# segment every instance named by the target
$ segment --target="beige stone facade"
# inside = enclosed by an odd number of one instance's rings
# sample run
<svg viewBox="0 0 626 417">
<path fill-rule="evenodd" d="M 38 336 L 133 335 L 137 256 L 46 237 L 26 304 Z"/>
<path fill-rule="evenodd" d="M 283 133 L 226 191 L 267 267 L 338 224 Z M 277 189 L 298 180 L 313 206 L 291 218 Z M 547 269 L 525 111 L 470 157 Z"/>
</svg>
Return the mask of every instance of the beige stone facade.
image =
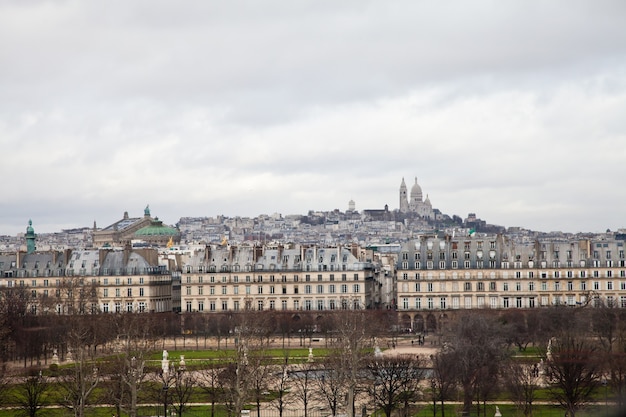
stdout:
<svg viewBox="0 0 626 417">
<path fill-rule="evenodd" d="M 429 313 L 450 310 L 486 308 L 499 309 L 560 306 L 574 308 L 588 305 L 626 308 L 626 264 L 623 241 L 593 241 L 589 240 L 550 242 L 537 241 L 519 245 L 499 236 L 470 237 L 462 239 L 440 238 L 432 236 L 409 242 L 402 247 L 397 266 L 397 309 L 402 320 L 412 328 L 421 329 Z"/>
<path fill-rule="evenodd" d="M 247 246 L 243 247 L 210 247 L 198 252 L 183 266 L 181 288 L 181 306 L 183 312 L 203 311 L 208 312 L 238 311 L 243 309 L 264 310 L 317 310 L 362 309 L 371 307 L 375 273 L 372 263 L 361 262 L 349 248 L 341 247 L 329 248 L 307 247 L 285 248 L 281 246 L 271 246 L 257 247 Z"/>
<path fill-rule="evenodd" d="M 157 251 L 151 249 L 129 250 L 100 249 L 102 250 L 80 250 L 57 252 L 16 253 L 0 255 L 1 287 L 10 288 L 21 287 L 30 293 L 30 308 L 33 312 L 65 314 L 133 311 L 138 312 L 159 312 L 172 311 L 172 275 L 167 266 L 159 264 Z"/>
</svg>

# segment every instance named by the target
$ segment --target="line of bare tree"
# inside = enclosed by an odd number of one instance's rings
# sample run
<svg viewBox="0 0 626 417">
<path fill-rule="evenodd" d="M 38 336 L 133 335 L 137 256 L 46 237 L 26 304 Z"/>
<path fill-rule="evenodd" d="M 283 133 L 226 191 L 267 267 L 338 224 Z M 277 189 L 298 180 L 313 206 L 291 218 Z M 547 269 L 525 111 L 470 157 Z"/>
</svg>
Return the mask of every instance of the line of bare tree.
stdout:
<svg viewBox="0 0 626 417">
<path fill-rule="evenodd" d="M 428 358 L 415 355 L 381 356 L 373 354 L 379 340 L 397 337 L 396 312 L 343 310 L 332 312 L 247 311 L 221 314 L 93 314 L 87 309 L 76 308 L 73 314 L 37 313 L 28 309 L 29 292 L 18 288 L 4 290 L 0 302 L 0 356 L 3 366 L 0 381 L 0 399 L 8 400 L 31 416 L 38 415 L 44 405 L 54 402 L 83 417 L 94 404 L 110 404 L 118 415 L 136 416 L 141 403 L 162 404 L 162 409 L 173 408 L 182 416 L 193 398 L 212 404 L 212 416 L 219 404 L 232 416 L 238 416 L 243 408 L 251 404 L 258 409 L 270 403 L 281 414 L 297 404 L 307 417 L 311 407 L 324 406 L 334 415 L 343 412 L 352 417 L 362 412 L 357 406 L 381 411 L 388 417 L 399 410 L 407 416 L 418 402 L 431 400 L 434 416 L 445 416 L 445 401 L 462 401 L 462 414 L 487 415 L 487 402 L 495 398 L 503 388 L 526 416 L 532 416 L 538 390 L 545 388 L 570 417 L 595 399 L 602 388 L 615 394 L 614 401 L 622 405 L 626 379 L 626 311 L 611 306 L 570 308 L 451 311 L 440 312 L 436 341 L 440 351 Z M 162 347 L 163 338 L 182 335 L 194 339 L 200 349 L 211 338 L 223 353 L 223 359 L 183 366 L 174 364 L 166 375 L 147 357 Z M 279 359 L 269 348 L 310 346 L 313 337 L 323 337 L 326 354 L 311 361 L 289 356 L 288 348 Z M 5 364 L 19 360 L 27 370 L 19 375 L 10 375 Z M 71 358 L 72 367 L 50 367 L 55 352 L 62 361 Z M 5 385 L 11 385 L 14 399 L 2 394 Z M 530 346 L 538 356 L 518 356 Z"/>
<path fill-rule="evenodd" d="M 441 331 L 443 343 L 439 352 L 432 357 L 431 396 L 433 415 L 445 416 L 445 401 L 461 399 L 462 415 L 469 415 L 475 405 L 475 415 L 487 415 L 486 402 L 493 399 L 503 390 L 525 416 L 532 416 L 537 395 L 540 389 L 546 390 L 550 399 L 561 405 L 568 417 L 574 417 L 579 410 L 590 403 L 597 402 L 599 394 L 612 392 L 612 402 L 623 408 L 626 373 L 626 311 L 606 306 L 594 307 L 495 311 L 466 311 L 445 322 Z M 528 346 L 533 346 L 535 355 L 523 355 Z"/>
</svg>

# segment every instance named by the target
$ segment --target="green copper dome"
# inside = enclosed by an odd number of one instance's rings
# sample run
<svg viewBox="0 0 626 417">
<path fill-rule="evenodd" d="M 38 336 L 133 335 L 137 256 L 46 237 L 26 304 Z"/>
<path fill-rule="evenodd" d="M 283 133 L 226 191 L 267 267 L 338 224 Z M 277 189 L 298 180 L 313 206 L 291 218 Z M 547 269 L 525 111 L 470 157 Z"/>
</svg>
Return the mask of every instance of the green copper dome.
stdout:
<svg viewBox="0 0 626 417">
<path fill-rule="evenodd" d="M 162 236 L 179 236 L 179 231 L 175 228 L 163 225 L 162 221 L 159 221 L 158 218 L 151 222 L 151 225 L 142 228 L 135 232 L 136 237 Z"/>
</svg>

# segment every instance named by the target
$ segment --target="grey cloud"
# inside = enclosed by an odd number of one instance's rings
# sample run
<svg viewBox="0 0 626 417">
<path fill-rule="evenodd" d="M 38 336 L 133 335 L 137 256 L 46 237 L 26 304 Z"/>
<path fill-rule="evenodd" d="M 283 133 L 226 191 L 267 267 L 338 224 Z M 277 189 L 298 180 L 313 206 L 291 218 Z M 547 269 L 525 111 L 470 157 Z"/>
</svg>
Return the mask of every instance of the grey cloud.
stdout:
<svg viewBox="0 0 626 417">
<path fill-rule="evenodd" d="M 350 197 L 361 207 L 396 206 L 398 181 L 418 175 L 435 206 L 452 215 L 473 211 L 491 221 L 561 228 L 599 228 L 604 221 L 617 228 L 622 218 L 613 207 L 623 206 L 624 150 L 626 91 L 626 27 L 622 22 L 626 6 L 621 1 L 577 2 L 480 2 L 286 1 L 185 2 L 151 1 L 124 2 L 82 1 L 2 2 L 0 12 L 0 146 L 10 154 L 0 172 L 5 177 L 20 173 L 20 182 L 6 185 L 10 198 L 29 208 L 3 205 L 0 223 L 9 228 L 30 210 L 47 224 L 64 224 L 116 219 L 117 213 L 150 204 L 166 218 L 187 215 L 238 214 L 253 215 L 261 211 L 304 212 L 309 209 L 345 208 Z M 570 217 L 553 215 L 551 209 L 576 205 Z M 579 208 L 581 188 L 590 201 L 588 212 Z"/>
</svg>

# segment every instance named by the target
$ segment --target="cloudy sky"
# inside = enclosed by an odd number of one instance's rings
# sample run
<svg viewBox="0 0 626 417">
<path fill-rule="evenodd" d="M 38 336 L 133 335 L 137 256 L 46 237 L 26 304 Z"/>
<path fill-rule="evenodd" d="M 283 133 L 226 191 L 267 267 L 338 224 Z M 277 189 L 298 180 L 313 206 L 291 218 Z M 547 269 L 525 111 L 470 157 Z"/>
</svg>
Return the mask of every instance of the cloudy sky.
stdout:
<svg viewBox="0 0 626 417">
<path fill-rule="evenodd" d="M 278 0 L 248 1 L 82 0 L 0 1 L 0 144 L 3 197 L 0 203 L 0 235 L 23 232 L 31 218 L 38 233 L 76 227 L 111 224 L 125 212 L 139 217 L 148 203 L 152 213 L 171 225 L 184 216 L 252 216 L 263 213 L 304 214 L 310 210 L 345 210 L 353 198 L 357 209 L 398 207 L 398 189 L 403 176 L 410 190 L 415 177 L 436 208 L 449 215 L 473 212 L 490 223 L 549 231 L 602 231 L 626 226 L 626 1 L 560 1 Z"/>
</svg>

